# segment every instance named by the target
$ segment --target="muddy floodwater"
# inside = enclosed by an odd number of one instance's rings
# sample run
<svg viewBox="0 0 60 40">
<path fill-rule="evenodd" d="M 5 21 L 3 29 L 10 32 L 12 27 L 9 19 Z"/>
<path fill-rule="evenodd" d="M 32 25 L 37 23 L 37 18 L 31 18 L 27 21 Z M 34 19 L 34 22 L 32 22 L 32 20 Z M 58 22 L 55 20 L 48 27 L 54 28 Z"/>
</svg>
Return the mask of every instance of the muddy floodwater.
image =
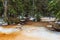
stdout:
<svg viewBox="0 0 60 40">
<path fill-rule="evenodd" d="M 36 26 L 38 27 L 30 26 L 26 26 L 22 27 L 22 31 L 21 29 L 20 31 L 9 34 L 6 34 L 0 33 L 0 40 L 60 40 L 60 32 L 55 32 L 51 31 L 44 27 L 42 27 Z"/>
</svg>

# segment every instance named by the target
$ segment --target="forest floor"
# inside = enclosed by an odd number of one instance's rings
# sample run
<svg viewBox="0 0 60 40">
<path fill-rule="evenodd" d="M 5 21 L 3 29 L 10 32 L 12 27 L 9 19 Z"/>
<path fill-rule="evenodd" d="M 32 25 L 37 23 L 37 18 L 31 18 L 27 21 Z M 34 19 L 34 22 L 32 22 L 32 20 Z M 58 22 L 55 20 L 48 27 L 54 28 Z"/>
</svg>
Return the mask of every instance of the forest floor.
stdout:
<svg viewBox="0 0 60 40">
<path fill-rule="evenodd" d="M 21 31 L 20 29 L 20 31 L 9 34 L 0 33 L 0 40 L 60 40 L 60 31 L 59 33 L 57 32 L 52 32 L 49 30 L 45 28 L 49 23 L 41 22 L 27 22 L 27 24 L 25 26 L 24 24 Z M 5 28 L 14 28 L 18 25 L 8 25 L 6 26 L 2 26 Z M 58 34 L 57 35 L 57 33 L 58 33 Z"/>
</svg>

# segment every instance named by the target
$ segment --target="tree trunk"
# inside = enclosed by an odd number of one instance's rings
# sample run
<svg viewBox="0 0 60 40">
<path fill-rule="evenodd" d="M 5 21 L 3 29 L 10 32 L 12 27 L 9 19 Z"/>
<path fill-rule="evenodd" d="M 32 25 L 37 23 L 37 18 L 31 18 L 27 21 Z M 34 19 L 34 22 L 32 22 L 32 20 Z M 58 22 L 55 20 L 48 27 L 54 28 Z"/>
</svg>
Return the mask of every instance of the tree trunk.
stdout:
<svg viewBox="0 0 60 40">
<path fill-rule="evenodd" d="M 8 1 L 6 0 L 4 0 L 3 4 L 4 8 L 4 19 L 7 23 L 8 18 L 7 15 L 7 11 Z"/>
</svg>

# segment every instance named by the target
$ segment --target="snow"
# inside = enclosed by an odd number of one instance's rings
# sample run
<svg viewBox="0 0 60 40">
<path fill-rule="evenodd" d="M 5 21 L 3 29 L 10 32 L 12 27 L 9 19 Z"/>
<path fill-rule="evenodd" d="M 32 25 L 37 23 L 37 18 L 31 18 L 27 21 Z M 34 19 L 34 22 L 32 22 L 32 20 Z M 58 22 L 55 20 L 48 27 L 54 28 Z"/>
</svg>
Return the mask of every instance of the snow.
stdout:
<svg viewBox="0 0 60 40">
<path fill-rule="evenodd" d="M 33 27 L 24 27 L 26 26 L 22 27 L 22 32 L 21 33 L 25 36 L 35 38 L 40 38 L 44 40 L 60 40 L 60 32 L 51 31 L 44 27 L 38 27 L 40 26 L 36 27 L 31 26 Z M 20 30 L 15 28 L 6 28 L 0 27 L 0 32 L 7 34 L 13 33 L 19 31 L 20 33 Z"/>
<path fill-rule="evenodd" d="M 32 17 L 28 20 L 33 20 L 36 19 Z"/>
<path fill-rule="evenodd" d="M 59 24 L 60 24 L 60 22 L 54 22 Z"/>
<path fill-rule="evenodd" d="M 15 32 L 20 31 L 18 29 L 14 28 L 6 28 L 0 27 L 0 32 L 6 34 L 14 33 Z"/>
<path fill-rule="evenodd" d="M 0 18 L 0 26 L 3 25 L 7 25 L 7 23 L 2 19 L 4 18 Z"/>
<path fill-rule="evenodd" d="M 42 16 L 41 21 L 55 21 L 56 18 L 48 17 L 43 17 Z"/>
<path fill-rule="evenodd" d="M 42 38 L 43 39 L 44 38 L 48 40 L 60 40 L 59 38 L 60 34 L 60 32 L 54 32 L 49 30 L 44 27 L 25 27 L 27 28 L 23 28 L 23 33 L 22 31 L 23 35 L 29 36 L 27 37 L 31 37 Z"/>
</svg>

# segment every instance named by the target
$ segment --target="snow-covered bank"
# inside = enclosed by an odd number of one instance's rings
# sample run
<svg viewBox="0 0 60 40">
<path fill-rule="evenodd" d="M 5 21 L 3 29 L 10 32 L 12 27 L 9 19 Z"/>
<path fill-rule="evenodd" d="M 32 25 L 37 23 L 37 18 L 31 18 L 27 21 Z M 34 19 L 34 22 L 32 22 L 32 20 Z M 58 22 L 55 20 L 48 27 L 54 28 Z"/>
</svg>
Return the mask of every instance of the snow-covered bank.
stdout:
<svg viewBox="0 0 60 40">
<path fill-rule="evenodd" d="M 60 40 L 60 32 L 56 32 L 50 31 L 47 29 L 43 27 L 27 27 L 25 28 L 24 26 L 22 34 L 26 36 L 31 37 L 41 38 L 45 40 L 45 39 L 48 40 Z"/>
<path fill-rule="evenodd" d="M 43 17 L 39 19 L 41 19 L 41 21 L 55 21 L 56 18 L 52 17 Z"/>
</svg>

